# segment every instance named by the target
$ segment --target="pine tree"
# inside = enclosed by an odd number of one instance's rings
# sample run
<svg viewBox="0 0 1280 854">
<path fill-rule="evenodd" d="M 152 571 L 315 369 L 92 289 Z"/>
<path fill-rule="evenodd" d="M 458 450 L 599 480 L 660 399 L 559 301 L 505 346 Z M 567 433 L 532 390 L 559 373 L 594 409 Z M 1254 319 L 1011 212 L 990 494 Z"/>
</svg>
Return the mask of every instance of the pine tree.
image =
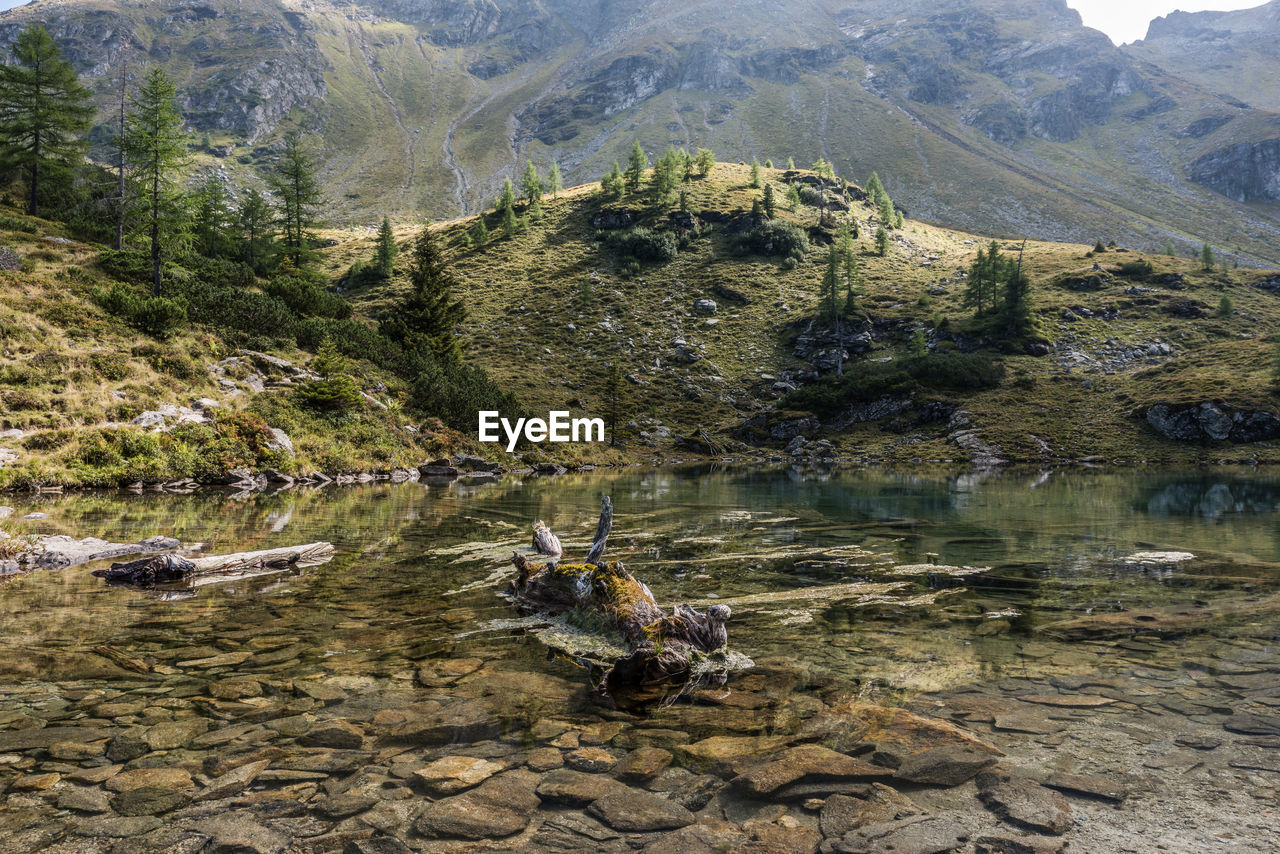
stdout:
<svg viewBox="0 0 1280 854">
<path fill-rule="evenodd" d="M 237 211 L 237 221 L 240 234 L 239 257 L 258 274 L 264 274 L 267 270 L 267 264 L 272 248 L 272 214 L 268 201 L 257 189 L 251 188 L 245 192 Z"/>
<path fill-rule="evenodd" d="M 373 267 L 376 273 L 384 278 L 390 277 L 393 272 L 398 250 L 393 230 L 388 217 L 384 217 L 376 239 Z"/>
<path fill-rule="evenodd" d="M 319 210 L 322 200 L 321 188 L 316 177 L 316 168 L 313 158 L 298 133 L 294 132 L 285 137 L 283 150 L 276 163 L 274 172 L 267 180 L 278 200 L 278 221 L 282 229 L 285 254 L 300 268 L 310 257 L 309 243 L 311 239 L 310 231 L 319 224 Z"/>
<path fill-rule="evenodd" d="M 750 167 L 750 187 L 754 189 L 759 188 L 761 183 L 761 168 L 758 160 L 753 157 Z"/>
<path fill-rule="evenodd" d="M 962 300 L 962 305 L 975 309 L 975 316 L 981 316 L 987 304 L 987 297 L 994 285 L 993 271 L 992 264 L 985 249 L 980 247 L 976 257 L 970 268 L 966 281 L 966 287 Z M 998 244 L 992 242 L 992 253 L 998 256 L 999 250 Z"/>
<path fill-rule="evenodd" d="M 759 223 L 765 218 L 760 199 L 757 197 L 753 197 L 753 201 L 751 213 L 751 218 L 753 222 Z"/>
<path fill-rule="evenodd" d="M 1025 249 L 1025 240 L 1016 263 L 1011 260 L 1004 265 L 1003 274 L 1004 285 L 1001 312 L 1007 335 L 1014 339 L 1022 338 L 1031 333 L 1034 327 L 1034 322 L 1030 280 L 1022 269 L 1022 253 Z"/>
<path fill-rule="evenodd" d="M 1215 255 L 1212 249 L 1208 244 L 1204 244 L 1199 255 L 1199 259 L 1202 269 L 1207 272 L 1212 271 L 1215 265 Z"/>
<path fill-rule="evenodd" d="M 789 210 L 794 211 L 798 210 L 801 203 L 801 199 L 797 187 L 794 183 L 789 183 L 786 194 L 786 198 Z"/>
<path fill-rule="evenodd" d="M 131 165 L 134 178 L 142 192 L 144 205 L 143 223 L 150 245 L 153 295 L 159 296 L 161 291 L 162 255 L 177 253 L 186 243 L 189 224 L 182 198 L 181 180 L 189 155 L 189 140 L 176 101 L 176 88 L 161 68 L 153 68 L 132 100 L 122 146 Z"/>
<path fill-rule="evenodd" d="M 495 207 L 500 213 L 509 210 L 513 210 L 516 200 L 514 186 L 510 178 L 505 178 L 503 183 L 501 192 L 498 198 L 495 202 Z"/>
<path fill-rule="evenodd" d="M 776 203 L 774 190 L 772 183 L 766 183 L 764 188 L 763 201 L 763 205 L 765 214 L 769 219 L 773 219 L 776 215 Z"/>
<path fill-rule="evenodd" d="M 794 171 L 796 167 L 795 166 L 795 162 L 793 157 L 788 157 L 787 164 L 787 169 L 790 171 Z"/>
<path fill-rule="evenodd" d="M 230 253 L 232 215 L 223 183 L 217 176 L 210 174 L 196 188 L 193 199 L 193 234 L 196 251 L 207 257 L 216 258 Z"/>
<path fill-rule="evenodd" d="M 879 205 L 880 197 L 887 194 L 877 172 L 873 172 L 868 181 L 865 189 L 868 195 L 875 205 Z"/>
<path fill-rule="evenodd" d="M 824 158 L 820 158 L 812 165 L 811 170 L 821 178 L 828 180 L 834 180 L 834 167 Z"/>
<path fill-rule="evenodd" d="M 482 246 L 489 241 L 490 235 L 483 212 L 477 218 L 476 223 L 469 233 L 475 246 Z"/>
<path fill-rule="evenodd" d="M 709 176 L 715 164 L 715 157 L 712 150 L 705 148 L 700 148 L 697 152 L 695 158 L 696 167 L 700 176 L 704 178 Z"/>
<path fill-rule="evenodd" d="M 414 245 L 408 272 L 410 291 L 381 323 L 382 332 L 408 352 L 427 351 L 438 360 L 452 361 L 460 355 L 460 346 L 454 330 L 467 317 L 463 302 L 454 298 L 458 283 L 445 261 L 430 226 L 424 226 Z"/>
<path fill-rule="evenodd" d="M 558 192 L 564 190 L 563 179 L 560 168 L 556 162 L 552 161 L 547 181 L 547 189 L 552 195 L 555 201 L 558 197 Z"/>
<path fill-rule="evenodd" d="M 895 213 L 892 202 L 886 194 L 882 194 L 880 198 L 879 207 L 879 217 L 883 226 L 887 228 L 893 228 L 896 221 Z"/>
<path fill-rule="evenodd" d="M 618 162 L 614 160 L 611 171 L 601 180 L 601 192 L 607 198 L 619 198 L 625 190 L 625 181 Z"/>
<path fill-rule="evenodd" d="M 521 187 L 522 195 L 528 204 L 532 205 L 540 201 L 543 191 L 543 184 L 536 165 L 533 161 L 527 161 L 521 180 Z"/>
<path fill-rule="evenodd" d="M 1172 241 L 1166 241 L 1163 248 L 1163 254 L 1171 258 L 1176 257 L 1176 251 Z"/>
<path fill-rule="evenodd" d="M 520 229 L 520 222 L 516 215 L 513 206 L 508 206 L 501 209 L 501 228 L 506 236 L 511 236 L 517 233 Z"/>
<path fill-rule="evenodd" d="M 29 198 L 27 208 L 30 215 L 38 215 L 42 172 L 73 166 L 83 161 L 84 142 L 77 136 L 88 129 L 94 113 L 90 91 L 81 84 L 71 63 L 62 58 L 60 48 L 42 25 L 32 23 L 18 35 L 13 47 L 14 65 L 0 65 L 0 166 L 21 168 L 27 173 Z"/>
<path fill-rule="evenodd" d="M 821 282 L 824 306 L 824 314 L 828 320 L 834 320 L 839 316 L 838 295 L 840 279 L 840 259 L 838 251 L 834 247 L 828 252 L 827 265 Z"/>
<path fill-rule="evenodd" d="M 640 144 L 637 140 L 630 155 L 628 166 L 624 174 L 627 189 L 630 193 L 638 190 L 641 185 L 644 173 L 649 165 L 648 158 Z"/>
<path fill-rule="evenodd" d="M 679 185 L 683 166 L 683 158 L 680 152 L 672 146 L 654 166 L 650 181 L 650 187 L 651 197 L 655 204 L 661 205 L 666 203 Z"/>
<path fill-rule="evenodd" d="M 888 255 L 890 246 L 890 239 L 887 230 L 882 226 L 878 228 L 875 237 L 875 243 L 877 252 L 880 256 L 884 257 Z"/>
</svg>

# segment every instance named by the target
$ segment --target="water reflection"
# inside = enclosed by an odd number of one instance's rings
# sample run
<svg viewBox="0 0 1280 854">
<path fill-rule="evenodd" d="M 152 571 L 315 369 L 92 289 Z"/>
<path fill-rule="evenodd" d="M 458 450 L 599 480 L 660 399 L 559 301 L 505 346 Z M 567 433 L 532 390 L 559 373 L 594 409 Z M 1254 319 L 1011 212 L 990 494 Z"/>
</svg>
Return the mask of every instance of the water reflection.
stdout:
<svg viewBox="0 0 1280 854">
<path fill-rule="evenodd" d="M 1154 516 L 1196 516 L 1214 520 L 1237 514 L 1272 514 L 1280 507 L 1280 483 L 1269 477 L 1259 475 L 1247 478 L 1217 479 L 1200 477 L 1182 480 L 1161 486 L 1145 503 L 1146 512 Z"/>
</svg>

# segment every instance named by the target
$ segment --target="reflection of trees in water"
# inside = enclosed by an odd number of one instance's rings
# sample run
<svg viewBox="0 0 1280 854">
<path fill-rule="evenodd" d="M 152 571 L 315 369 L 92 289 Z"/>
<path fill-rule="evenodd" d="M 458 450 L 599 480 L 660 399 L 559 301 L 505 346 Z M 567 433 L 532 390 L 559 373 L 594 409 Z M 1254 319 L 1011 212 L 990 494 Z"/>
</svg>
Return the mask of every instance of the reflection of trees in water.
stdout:
<svg viewBox="0 0 1280 854">
<path fill-rule="evenodd" d="M 1145 505 L 1140 501 L 1135 503 L 1135 508 L 1154 516 L 1166 517 L 1177 516 L 1195 516 L 1213 520 L 1235 514 L 1268 514 L 1280 508 L 1280 483 L 1269 479 L 1231 480 L 1219 478 L 1197 478 L 1168 483 L 1147 499 Z"/>
</svg>

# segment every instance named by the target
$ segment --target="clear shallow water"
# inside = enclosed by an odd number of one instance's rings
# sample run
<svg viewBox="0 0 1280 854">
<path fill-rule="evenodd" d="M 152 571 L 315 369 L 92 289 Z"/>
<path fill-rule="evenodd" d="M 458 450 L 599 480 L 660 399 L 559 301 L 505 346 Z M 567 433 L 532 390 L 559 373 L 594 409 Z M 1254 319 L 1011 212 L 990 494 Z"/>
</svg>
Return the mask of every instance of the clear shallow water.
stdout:
<svg viewBox="0 0 1280 854">
<path fill-rule="evenodd" d="M 1275 588 L 1280 576 L 1280 479 L 1267 475 L 1176 475 L 1069 473 L 938 478 L 875 472 L 815 476 L 786 471 L 661 471 L 516 480 L 464 489 L 408 484 L 242 496 L 73 495 L 52 497 L 38 506 L 51 517 L 33 528 L 124 541 L 165 533 L 221 553 L 329 539 L 338 549 L 334 562 L 296 574 L 204 587 L 192 598 L 170 602 L 102 584 L 85 567 L 31 573 L 0 588 L 0 682 L 75 676 L 77 658 L 101 643 L 164 660 L 172 647 L 234 644 L 221 634 L 236 625 L 294 637 L 309 647 L 298 659 L 305 666 L 392 668 L 410 666 L 436 648 L 484 646 L 486 654 L 520 658 L 526 639 L 489 624 L 514 616 L 499 596 L 511 550 L 525 547 L 531 522 L 542 518 L 565 539 L 567 555 L 586 551 L 601 494 L 613 495 L 617 521 L 610 551 L 651 587 L 660 602 L 727 600 L 734 606 L 730 642 L 751 658 L 784 655 L 856 680 L 880 678 L 896 688 L 943 687 L 957 680 L 1018 665 L 1022 646 L 1048 642 L 1037 629 L 1080 612 L 1204 601 Z M 1174 568 L 1128 567 L 1122 557 L 1152 549 L 1191 552 L 1197 557 Z M 895 567 L 930 564 L 991 568 L 975 576 L 953 578 L 922 568 L 901 574 Z M 752 600 L 768 592 L 778 601 Z"/>
<path fill-rule="evenodd" d="M 375 798 L 409 795 L 394 782 L 440 750 L 374 750 L 405 716 L 477 698 L 504 708 L 499 737 L 485 727 L 454 737 L 451 748 L 520 763 L 519 752 L 559 734 L 562 719 L 608 730 L 595 736 L 615 750 L 728 734 L 797 735 L 817 715 L 853 700 L 908 707 L 965 725 L 1029 768 L 1113 773 L 1124 779 L 1170 778 L 1158 801 L 1168 809 L 1108 810 L 1079 837 L 1088 851 L 1158 850 L 1121 841 L 1134 833 L 1159 836 L 1165 851 L 1267 850 L 1242 829 L 1279 804 L 1280 739 L 1267 740 L 1268 720 L 1280 729 L 1280 618 L 1277 607 L 1248 610 L 1167 640 L 1125 632 L 1099 637 L 1059 629 L 1063 621 L 1133 609 L 1180 607 L 1212 614 L 1243 601 L 1256 602 L 1280 590 L 1280 477 L 1236 471 L 1180 474 L 1069 472 L 946 477 L 884 472 L 699 469 L 597 473 L 469 486 L 384 485 L 246 495 L 65 495 L 16 508 L 50 514 L 34 530 L 129 541 L 164 533 L 226 553 L 327 540 L 338 548 L 333 562 L 299 572 L 201 587 L 187 598 L 167 599 L 103 584 L 84 566 L 12 577 L 0 590 L 0 736 L 31 726 L 102 728 L 103 736 L 199 717 L 209 722 L 211 736 L 125 762 L 209 768 L 210 757 L 281 743 L 286 754 L 267 786 L 300 786 L 298 800 L 321 798 L 327 766 L 302 765 L 289 720 L 341 717 L 366 730 L 365 750 L 329 778 L 351 786 L 353 768 Z M 562 537 L 567 555 L 585 554 L 604 493 L 616 507 L 610 550 L 665 603 L 731 604 L 730 645 L 759 666 L 735 673 L 726 688 L 695 693 L 674 705 L 631 716 L 597 710 L 586 701 L 587 673 L 528 634 L 501 592 L 513 549 L 526 547 L 532 522 L 542 518 Z M 45 796 L 6 794 L 0 825 L 30 851 L 75 831 L 75 813 L 54 811 L 54 788 Z M 71 773 L 77 767 L 30 750 L 0 757 L 0 785 L 14 780 L 9 771 Z M 1106 696 L 1108 708 L 1027 708 L 1019 696 L 1082 692 Z M 916 799 L 967 824 L 992 820 L 969 794 L 963 805 L 923 791 Z M 261 696 L 228 696 L 222 684 L 243 676 L 259 680 Z M 1187 551 L 1193 558 L 1135 563 L 1127 557 L 1141 551 Z M 1251 734 L 1223 730 L 1242 713 L 1265 717 Z M 167 825 L 188 821 L 181 810 L 163 816 Z M 1242 843 L 1219 843 L 1232 828 Z M 564 850 L 555 842 L 527 850 Z"/>
</svg>

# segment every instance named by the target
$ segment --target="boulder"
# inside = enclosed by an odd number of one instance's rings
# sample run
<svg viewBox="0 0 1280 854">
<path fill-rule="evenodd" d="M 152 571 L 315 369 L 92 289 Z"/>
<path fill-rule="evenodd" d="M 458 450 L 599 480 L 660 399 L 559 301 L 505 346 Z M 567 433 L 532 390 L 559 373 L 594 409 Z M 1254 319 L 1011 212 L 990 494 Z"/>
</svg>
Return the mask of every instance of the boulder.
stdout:
<svg viewBox="0 0 1280 854">
<path fill-rule="evenodd" d="M 773 760 L 752 768 L 733 779 L 732 785 L 752 797 L 765 798 L 784 786 L 805 779 L 853 781 L 868 781 L 887 778 L 892 775 L 892 771 L 818 745 L 802 745 L 784 751 Z"/>
<path fill-rule="evenodd" d="M 826 799 L 819 816 L 819 825 L 824 838 L 839 839 L 850 831 L 869 825 L 890 822 L 920 814 L 921 810 L 914 802 L 891 787 L 876 783 L 865 798 L 839 794 L 833 795 Z"/>
<path fill-rule="evenodd" d="M 716 313 L 718 309 L 718 305 L 714 300 L 703 298 L 694 301 L 693 310 L 699 313 L 711 315 Z"/>
<path fill-rule="evenodd" d="M 219 815 L 196 825 L 195 829 L 210 838 L 201 854 L 279 854 L 289 846 L 289 839 L 282 834 L 258 823 L 250 812 Z"/>
<path fill-rule="evenodd" d="M 963 849 L 968 839 L 968 831 L 954 820 L 924 815 L 870 825 L 849 832 L 839 840 L 829 840 L 820 847 L 823 854 L 945 854 Z"/>
<path fill-rule="evenodd" d="M 978 777 L 979 799 L 1002 820 L 1038 832 L 1061 835 L 1072 827 L 1071 807 L 1063 795 L 1029 779 L 997 771 L 984 771 Z"/>
<path fill-rule="evenodd" d="M 970 779 L 993 764 L 997 760 L 990 753 L 956 745 L 946 745 L 905 757 L 895 773 L 896 779 L 913 783 L 946 786 L 956 786 Z"/>
<path fill-rule="evenodd" d="M 580 807 L 589 805 L 599 798 L 618 793 L 632 793 L 631 788 L 611 778 L 565 768 L 561 768 L 547 773 L 536 786 L 537 798 L 552 804 Z"/>
<path fill-rule="evenodd" d="M 1161 402 L 1150 406 L 1145 413 L 1147 422 L 1160 435 L 1176 441 L 1213 441 L 1254 442 L 1280 438 L 1280 417 L 1270 411 L 1237 409 L 1221 400 L 1179 404 Z"/>
<path fill-rule="evenodd" d="M 432 762 L 414 773 L 412 780 L 430 794 L 439 796 L 455 794 L 478 785 L 504 769 L 503 765 L 480 758 L 463 756 L 447 756 Z"/>
<path fill-rule="evenodd" d="M 615 792 L 595 800 L 589 808 L 589 812 L 614 829 L 625 832 L 647 832 L 676 829 L 693 824 L 696 818 L 685 807 L 652 793 L 635 790 Z"/>
<path fill-rule="evenodd" d="M 413 827 L 420 833 L 430 838 L 489 839 L 510 836 L 525 829 L 540 802 L 534 788 L 538 786 L 538 776 L 530 771 L 514 770 L 490 778 L 474 789 L 427 805 Z"/>
</svg>

